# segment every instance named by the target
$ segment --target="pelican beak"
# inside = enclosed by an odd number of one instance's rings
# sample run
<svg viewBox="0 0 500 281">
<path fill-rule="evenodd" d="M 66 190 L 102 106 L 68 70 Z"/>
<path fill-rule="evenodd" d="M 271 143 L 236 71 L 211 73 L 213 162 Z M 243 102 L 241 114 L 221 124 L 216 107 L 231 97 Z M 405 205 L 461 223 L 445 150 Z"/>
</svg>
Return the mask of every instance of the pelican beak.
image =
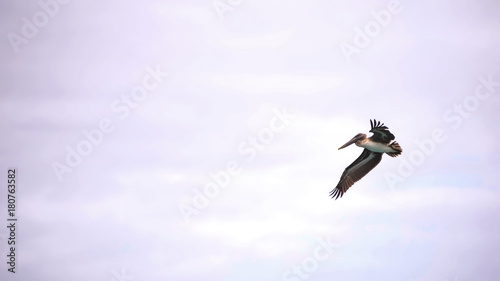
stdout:
<svg viewBox="0 0 500 281">
<path fill-rule="evenodd" d="M 354 137 L 350 140 L 350 141 L 346 143 L 342 146 L 339 148 L 337 149 L 339 150 L 344 148 L 358 141 L 360 139 L 358 138 L 360 137 L 356 136 Z"/>
</svg>

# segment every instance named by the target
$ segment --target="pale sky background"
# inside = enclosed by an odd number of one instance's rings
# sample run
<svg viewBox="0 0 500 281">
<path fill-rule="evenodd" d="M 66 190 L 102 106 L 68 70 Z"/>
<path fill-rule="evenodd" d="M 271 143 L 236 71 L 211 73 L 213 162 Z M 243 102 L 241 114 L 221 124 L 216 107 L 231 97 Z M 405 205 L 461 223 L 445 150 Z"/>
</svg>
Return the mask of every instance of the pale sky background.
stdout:
<svg viewBox="0 0 500 281">
<path fill-rule="evenodd" d="M 9 42 L 15 32 L 20 39 L 26 21 L 43 23 L 45 13 L 38 1 L 2 1 L 0 5 L 0 127 L 2 134 L 0 141 L 0 280 L 80 281 L 231 280 L 251 281 L 310 280 L 380 280 L 437 281 L 500 280 L 500 206 L 498 177 L 500 84 L 489 93 L 478 77 L 500 82 L 500 3 L 496 1 L 401 1 L 399 10 L 364 47 L 347 59 L 339 46 L 353 43 L 357 31 L 373 24 L 375 14 L 387 9 L 390 1 L 344 1 L 224 0 L 214 2 L 234 6 L 220 16 L 211 1 L 77 1 L 49 6 L 53 12 L 46 23 L 16 45 Z M 355 145 L 340 151 L 336 149 L 358 133 L 368 133 L 370 117 L 386 123 L 404 150 L 401 158 L 384 157 L 378 166 L 337 201 L 328 197 L 346 167 L 363 151 Z M 17 168 L 16 274 L 7 271 L 7 168 Z M 95 130 L 106 119 L 114 126 L 82 161 L 59 179 L 53 168 L 54 162 L 65 164 L 68 151 L 85 141 L 84 131 Z M 236 163 L 240 173 L 230 177 L 230 184 L 186 221 L 179 207 L 192 206 L 194 197 L 214 180 L 209 175 L 225 169 L 228 163 Z M 149 67 L 169 74 L 125 115 L 112 106 L 128 109 L 120 100 L 147 79 Z M 282 126 L 257 151 L 248 142 L 256 135 L 268 136 L 270 123 Z M 437 129 L 444 139 L 424 155 L 417 143 L 431 138 Z M 295 116 L 287 124 L 276 121 L 275 110 Z M 481 96 L 481 101 L 473 96 L 477 87 Z M 411 173 L 401 166 L 410 162 Z M 458 105 L 464 108 L 462 115 L 455 111 Z M 292 272 L 298 268 L 307 275 Z"/>
</svg>

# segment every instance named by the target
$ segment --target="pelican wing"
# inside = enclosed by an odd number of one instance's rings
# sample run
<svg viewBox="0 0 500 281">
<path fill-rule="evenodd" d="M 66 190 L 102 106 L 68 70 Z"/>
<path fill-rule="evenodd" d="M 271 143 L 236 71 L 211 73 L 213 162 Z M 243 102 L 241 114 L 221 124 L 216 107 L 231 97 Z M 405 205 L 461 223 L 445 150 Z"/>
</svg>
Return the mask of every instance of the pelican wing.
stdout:
<svg viewBox="0 0 500 281">
<path fill-rule="evenodd" d="M 344 193 L 356 182 L 362 178 L 376 166 L 378 165 L 382 158 L 382 153 L 374 152 L 367 149 L 364 149 L 361 155 L 350 165 L 345 169 L 337 186 L 330 193 L 331 197 L 336 199 L 343 196 Z"/>
<path fill-rule="evenodd" d="M 374 135 L 369 138 L 373 140 L 373 141 L 386 144 L 395 139 L 395 137 L 384 124 L 379 121 L 374 120 L 370 120 L 371 128 L 370 133 L 371 131 Z"/>
</svg>

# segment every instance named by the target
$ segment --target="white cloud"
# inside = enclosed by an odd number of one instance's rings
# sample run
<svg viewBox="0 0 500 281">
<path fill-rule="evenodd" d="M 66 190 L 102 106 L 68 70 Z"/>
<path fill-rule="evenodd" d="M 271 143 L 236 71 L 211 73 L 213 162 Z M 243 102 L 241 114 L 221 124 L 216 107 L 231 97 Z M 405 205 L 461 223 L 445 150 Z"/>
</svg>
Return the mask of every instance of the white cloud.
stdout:
<svg viewBox="0 0 500 281">
<path fill-rule="evenodd" d="M 276 1 L 243 1 L 226 21 L 220 21 L 210 1 L 173 2 L 118 5 L 93 2 L 72 2 L 15 56 L 7 39 L 2 42 L 0 77 L 5 102 L 0 105 L 3 135 L 0 145 L 3 163 L 19 168 L 19 280 L 111 280 L 111 271 L 123 268 L 138 280 L 244 280 L 278 280 L 289 267 L 311 255 L 316 237 L 330 237 L 340 245 L 330 259 L 324 262 L 309 280 L 392 280 L 442 280 L 454 275 L 460 280 L 485 280 L 500 273 L 494 258 L 500 250 L 498 220 L 499 197 L 495 156 L 498 152 L 498 94 L 483 104 L 454 132 L 443 120 L 442 114 L 473 91 L 479 75 L 492 74 L 498 82 L 500 73 L 494 35 L 499 19 L 494 13 L 493 4 L 438 1 L 436 10 L 423 3 L 412 3 L 351 65 L 347 65 L 336 44 L 353 36 L 353 28 L 366 24 L 372 10 L 379 10 L 388 3 L 360 3 L 347 7 L 341 3 L 322 1 L 300 2 Z M 386 123 L 408 154 L 417 139 L 428 137 L 434 128 L 444 127 L 450 138 L 404 182 L 392 191 L 384 180 L 384 173 L 398 166 L 399 160 L 388 157 L 337 201 L 327 197 L 345 168 L 362 153 L 355 145 L 340 151 L 336 149 L 357 133 L 367 133 L 370 116 Z M 82 130 L 92 128 L 99 119 L 109 114 L 110 103 L 137 84 L 146 66 L 154 62 L 173 73 L 164 87 L 134 110 L 70 176 L 61 186 L 50 173 L 50 161 L 64 158 L 64 146 L 80 139 Z M 232 157 L 241 162 L 242 172 L 186 227 L 177 207 L 210 180 L 209 172 L 221 170 Z M 268 125 L 272 108 L 286 108 L 297 117 L 249 163 L 237 151 L 238 143 Z M 20 18 L 31 15 L 38 4 L 18 2 L 5 8 L 4 34 L 22 29 Z M 1 271 L 0 280 L 10 280 L 6 270 Z M 9 235 L 3 227 L 0 238 Z M 0 247 L 3 258 L 7 247 Z"/>
</svg>

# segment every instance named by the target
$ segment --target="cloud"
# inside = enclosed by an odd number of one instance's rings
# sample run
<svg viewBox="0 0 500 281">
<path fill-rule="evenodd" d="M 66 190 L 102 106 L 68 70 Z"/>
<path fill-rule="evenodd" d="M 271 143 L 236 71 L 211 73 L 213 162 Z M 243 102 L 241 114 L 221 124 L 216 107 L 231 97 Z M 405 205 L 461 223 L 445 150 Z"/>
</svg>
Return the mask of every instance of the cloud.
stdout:
<svg viewBox="0 0 500 281">
<path fill-rule="evenodd" d="M 353 36 L 353 28 L 365 24 L 373 12 L 386 7 L 387 2 L 350 4 L 322 1 L 296 3 L 277 1 L 244 1 L 221 22 L 210 1 L 128 4 L 118 3 L 72 2 L 16 55 L 6 39 L 1 42 L 0 82 L 3 98 L 0 108 L 0 153 L 5 167 L 13 166 L 19 169 L 18 280 L 110 280 L 123 269 L 137 280 L 281 280 L 285 272 L 314 254 L 318 238 L 328 238 L 339 244 L 329 258 L 320 264 L 309 280 L 429 280 L 487 280 L 500 276 L 495 256 L 500 249 L 498 219 L 497 160 L 498 148 L 498 96 L 496 92 L 454 130 L 443 118 L 443 114 L 473 92 L 479 75 L 491 75 L 500 80 L 499 58 L 494 34 L 499 22 L 492 2 L 460 3 L 439 0 L 432 8 L 424 2 L 405 2 L 404 11 L 348 66 L 337 45 Z M 368 133 L 368 119 L 376 117 L 388 125 L 407 155 L 437 127 L 445 130 L 448 137 L 406 180 L 391 190 L 383 175 L 398 169 L 401 159 L 385 157 L 373 171 L 352 187 L 340 201 L 327 197 L 345 168 L 360 155 L 361 149 L 353 146 L 341 151 L 336 149 L 357 133 Z M 146 65 L 158 65 L 173 75 L 124 119 L 61 185 L 51 171 L 50 162 L 64 158 L 65 145 L 75 145 L 82 137 L 82 130 L 96 127 L 99 120 L 110 113 L 110 103 L 142 81 Z M 211 180 L 210 173 L 223 169 L 229 160 L 240 161 L 242 172 L 187 226 L 177 207 Z M 296 118 L 250 161 L 237 150 L 239 145 L 269 125 L 273 108 L 286 108 Z M 20 18 L 34 14 L 39 3 L 2 4 L 2 34 L 22 29 Z M 2 242 L 0 280 L 13 280 L 5 269 L 6 245 Z M 3 242 L 8 235 L 4 227 L 0 233 Z M 4 198 L 0 207 L 5 212 Z"/>
</svg>

